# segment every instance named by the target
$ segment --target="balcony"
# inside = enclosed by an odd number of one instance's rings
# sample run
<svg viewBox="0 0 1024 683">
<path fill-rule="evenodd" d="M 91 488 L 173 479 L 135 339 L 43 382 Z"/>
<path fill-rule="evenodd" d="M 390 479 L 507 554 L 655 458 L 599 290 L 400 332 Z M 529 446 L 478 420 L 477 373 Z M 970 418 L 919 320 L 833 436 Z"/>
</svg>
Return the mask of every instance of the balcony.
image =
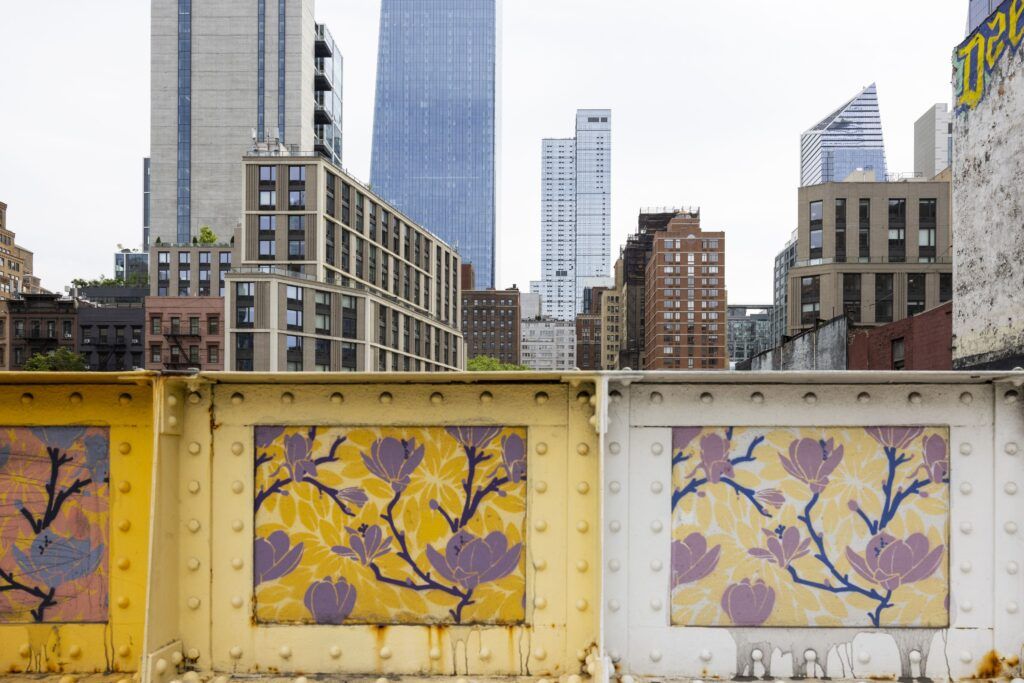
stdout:
<svg viewBox="0 0 1024 683">
<path fill-rule="evenodd" d="M 201 338 L 201 327 L 197 328 L 192 328 L 185 326 L 164 326 L 162 332 L 165 337 L 170 338 Z"/>
<path fill-rule="evenodd" d="M 315 67 L 314 80 L 315 90 L 320 91 L 329 91 L 333 90 L 332 75 L 326 70 L 320 60 L 317 60 L 317 63 Z"/>
<path fill-rule="evenodd" d="M 318 58 L 331 58 L 334 54 L 335 44 L 331 35 L 325 25 L 317 23 L 315 31 L 315 56 Z"/>
<path fill-rule="evenodd" d="M 334 118 L 332 113 L 318 97 L 314 104 L 314 119 L 315 123 L 320 124 L 329 125 L 334 123 Z"/>
</svg>

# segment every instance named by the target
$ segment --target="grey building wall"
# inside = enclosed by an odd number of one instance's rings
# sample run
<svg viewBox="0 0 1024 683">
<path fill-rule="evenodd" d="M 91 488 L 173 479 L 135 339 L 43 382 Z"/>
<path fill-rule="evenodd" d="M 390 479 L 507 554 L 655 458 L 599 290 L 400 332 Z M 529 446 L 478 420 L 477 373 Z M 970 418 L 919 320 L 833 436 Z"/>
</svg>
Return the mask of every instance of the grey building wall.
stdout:
<svg viewBox="0 0 1024 683">
<path fill-rule="evenodd" d="M 925 178 L 932 178 L 952 163 L 952 116 L 948 106 L 942 102 L 930 107 L 914 124 L 914 170 L 916 175 Z"/>
<path fill-rule="evenodd" d="M 220 239 L 227 240 L 241 220 L 243 200 L 242 156 L 253 147 L 253 132 L 257 127 L 258 91 L 258 1 L 254 0 L 221 0 L 209 2 L 191 2 L 191 236 L 197 235 L 201 226 L 208 225 Z M 314 0 L 265 0 L 264 101 L 266 137 L 278 130 L 285 143 L 302 150 L 313 150 Z M 178 79 L 178 0 L 152 0 L 151 7 L 151 181 L 152 237 L 167 243 L 177 242 Z M 285 7 L 285 119 L 283 127 L 279 118 L 279 7 Z"/>
<path fill-rule="evenodd" d="M 1005 369 L 1024 365 L 1024 232 L 1024 53 L 1021 40 L 1014 47 L 1004 35 L 993 40 L 1002 42 L 1003 52 L 991 69 L 986 66 L 983 54 L 994 50 L 991 33 L 983 24 L 953 53 L 956 72 L 954 91 L 955 100 L 953 185 L 954 275 L 954 367 L 961 369 Z M 999 10 L 1010 7 L 1007 1 Z"/>
<path fill-rule="evenodd" d="M 800 334 L 775 348 L 752 357 L 749 361 L 738 364 L 736 369 L 757 371 L 840 370 L 847 370 L 847 341 L 849 329 L 848 320 L 842 316 L 833 319 L 812 330 Z"/>
</svg>

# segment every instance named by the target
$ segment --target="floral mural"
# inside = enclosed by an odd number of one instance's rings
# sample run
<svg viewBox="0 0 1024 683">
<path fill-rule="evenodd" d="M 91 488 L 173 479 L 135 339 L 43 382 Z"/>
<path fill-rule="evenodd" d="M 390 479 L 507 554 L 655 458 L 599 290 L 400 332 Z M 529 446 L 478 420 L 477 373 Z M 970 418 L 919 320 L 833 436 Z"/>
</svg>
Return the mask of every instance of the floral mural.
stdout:
<svg viewBox="0 0 1024 683">
<path fill-rule="evenodd" d="M 712 626 L 859 626 L 942 627 L 948 625 L 948 542 L 949 468 L 948 429 L 913 427 L 827 428 L 744 428 L 682 427 L 673 429 L 671 579 L 673 624 Z"/>
<path fill-rule="evenodd" d="M 33 623 L 106 622 L 108 610 L 108 583 L 109 441 L 107 427 L 0 427 L 0 500 L 6 513 L 0 516 L 0 623 Z"/>
<path fill-rule="evenodd" d="M 257 426 L 255 430 L 255 529 L 253 571 L 257 621 L 265 623 L 479 623 L 510 624 L 525 620 L 525 567 L 526 429 L 494 427 L 370 428 Z"/>
</svg>

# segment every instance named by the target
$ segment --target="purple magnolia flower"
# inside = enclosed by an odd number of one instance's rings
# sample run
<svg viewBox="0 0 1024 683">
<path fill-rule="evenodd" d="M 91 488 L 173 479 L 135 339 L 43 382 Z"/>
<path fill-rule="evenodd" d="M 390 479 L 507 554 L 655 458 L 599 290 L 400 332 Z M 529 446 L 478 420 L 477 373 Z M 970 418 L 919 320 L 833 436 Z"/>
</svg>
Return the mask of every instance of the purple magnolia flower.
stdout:
<svg viewBox="0 0 1024 683">
<path fill-rule="evenodd" d="M 775 562 L 779 567 L 786 568 L 796 559 L 809 553 L 810 538 L 801 539 L 799 530 L 795 527 L 786 527 L 781 525 L 773 531 L 768 529 L 761 529 L 767 538 L 767 548 L 753 548 L 748 550 L 749 555 L 771 562 Z"/>
<path fill-rule="evenodd" d="M 341 624 L 347 618 L 354 608 L 356 599 L 356 589 L 341 576 L 334 582 L 329 576 L 320 581 L 315 581 L 307 588 L 304 598 L 304 605 L 311 614 L 317 624 Z"/>
<path fill-rule="evenodd" d="M 395 493 L 401 492 L 408 486 L 411 475 L 423 460 L 424 454 L 424 446 L 416 447 L 415 440 L 401 441 L 391 437 L 375 441 L 372 445 L 370 454 L 362 453 L 362 460 L 369 471 L 379 478 L 390 484 Z"/>
<path fill-rule="evenodd" d="M 733 466 L 729 459 L 729 441 L 719 434 L 712 433 L 701 438 L 700 445 L 700 458 L 701 462 L 687 477 L 692 478 L 698 470 L 703 470 L 708 482 L 713 484 L 719 482 L 723 476 L 734 476 Z"/>
<path fill-rule="evenodd" d="M 303 543 L 299 542 L 294 547 L 290 547 L 290 539 L 285 531 L 279 530 L 273 532 L 266 538 L 257 537 L 254 542 L 254 583 L 258 585 L 263 582 L 278 579 L 294 571 L 300 562 L 303 551 Z"/>
<path fill-rule="evenodd" d="M 863 556 L 857 554 L 850 547 L 846 547 L 846 557 L 855 571 L 866 579 L 891 591 L 904 584 L 923 580 L 936 571 L 942 559 L 945 547 L 941 544 L 929 550 L 929 541 L 925 535 L 918 533 L 912 534 L 904 541 L 883 532 L 873 536 L 868 543 Z"/>
<path fill-rule="evenodd" d="M 364 524 L 359 527 L 358 531 L 349 527 L 345 527 L 349 534 L 349 541 L 350 547 L 342 546 L 333 546 L 332 551 L 344 557 L 358 561 L 367 566 L 379 557 L 386 555 L 390 551 L 391 537 L 384 538 L 382 531 L 378 526 L 368 526 Z"/>
<path fill-rule="evenodd" d="M 758 626 L 764 623 L 770 615 L 774 606 L 775 595 L 774 590 L 759 579 L 752 583 L 746 578 L 738 583 L 729 585 L 724 592 L 721 601 L 721 605 L 723 609 L 735 625 L 742 626 Z"/>
<path fill-rule="evenodd" d="M 525 443 L 520 436 L 514 434 L 503 437 L 501 441 L 502 445 L 502 456 L 504 468 L 507 474 L 509 481 L 513 483 L 518 483 L 522 481 L 526 478 L 526 471 L 527 465 Z"/>
<path fill-rule="evenodd" d="M 780 461 L 785 470 L 792 476 L 802 481 L 808 485 L 813 493 L 821 493 L 829 482 L 829 476 L 841 462 L 844 449 L 842 445 L 834 446 L 833 439 L 819 441 L 811 438 L 803 438 L 792 441 L 789 447 L 789 457 L 780 454 Z"/>
<path fill-rule="evenodd" d="M 501 431 L 501 427 L 483 426 L 462 426 L 460 427 L 449 427 L 445 430 L 466 450 L 472 449 L 478 451 L 487 448 L 493 440 Z"/>
<path fill-rule="evenodd" d="M 672 433 L 672 453 L 678 453 L 682 451 L 700 434 L 703 429 L 702 427 L 674 427 Z"/>
<path fill-rule="evenodd" d="M 931 483 L 943 483 L 948 480 L 949 464 L 946 440 L 938 435 L 930 435 L 923 438 L 923 463 L 907 478 L 914 478 L 923 468 Z"/>
<path fill-rule="evenodd" d="M 312 457 L 312 441 L 306 436 L 302 434 L 291 434 L 284 437 L 285 449 L 285 465 L 294 481 L 299 482 L 316 477 L 317 471 L 317 466 Z"/>
<path fill-rule="evenodd" d="M 866 429 L 866 433 L 882 446 L 899 450 L 905 449 L 911 442 L 923 433 L 923 428 L 919 427 L 871 427 Z"/>
<path fill-rule="evenodd" d="M 335 491 L 334 496 L 337 500 L 344 502 L 350 502 L 358 506 L 364 506 L 368 501 L 368 495 L 360 487 L 348 487 Z"/>
<path fill-rule="evenodd" d="M 285 426 L 256 426 L 254 430 L 255 444 L 257 449 L 267 448 L 276 442 L 279 437 L 284 433 Z"/>
<path fill-rule="evenodd" d="M 41 584 L 53 588 L 91 574 L 96 570 L 105 554 L 106 549 L 102 542 L 93 547 L 89 538 L 78 539 L 58 536 L 49 530 L 44 530 L 33 541 L 26 552 L 16 546 L 12 546 L 11 551 L 17 564 L 22 571 L 23 577 L 34 584 Z"/>
<path fill-rule="evenodd" d="M 467 590 L 472 590 L 481 583 L 496 581 L 513 572 L 518 565 L 522 544 L 517 544 L 509 549 L 507 539 L 503 533 L 495 531 L 483 538 L 479 538 L 462 529 L 448 541 L 444 557 L 429 544 L 426 549 L 427 556 L 432 566 L 446 579 L 460 585 Z"/>
<path fill-rule="evenodd" d="M 673 587 L 688 583 L 695 582 L 709 575 L 716 567 L 720 556 L 721 546 L 716 546 L 708 551 L 706 538 L 698 532 L 692 532 L 682 542 L 673 540 L 671 546 L 671 560 L 672 582 Z"/>
<path fill-rule="evenodd" d="M 756 491 L 754 498 L 759 502 L 777 509 L 782 507 L 786 501 L 785 495 L 778 489 L 770 488 Z"/>
</svg>

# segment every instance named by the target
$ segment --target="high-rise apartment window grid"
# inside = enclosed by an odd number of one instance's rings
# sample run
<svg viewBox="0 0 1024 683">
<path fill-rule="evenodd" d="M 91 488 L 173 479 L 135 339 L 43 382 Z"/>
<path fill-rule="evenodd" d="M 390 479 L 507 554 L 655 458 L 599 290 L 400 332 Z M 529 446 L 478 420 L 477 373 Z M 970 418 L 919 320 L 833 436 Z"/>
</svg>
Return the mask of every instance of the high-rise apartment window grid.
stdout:
<svg viewBox="0 0 1024 683">
<path fill-rule="evenodd" d="M 257 139 L 261 141 L 265 140 L 265 65 L 266 33 L 266 0 L 258 0 L 257 7 L 257 124 Z"/>
<path fill-rule="evenodd" d="M 285 125 L 286 99 L 286 10 L 287 4 L 286 0 L 279 0 L 278 5 L 278 125 L 280 142 L 284 143 L 286 139 Z"/>
<path fill-rule="evenodd" d="M 862 278 L 860 273 L 842 273 L 843 289 L 843 306 L 844 314 L 853 322 L 858 324 L 861 320 L 861 282 Z"/>
<path fill-rule="evenodd" d="M 191 158 L 191 18 L 192 0 L 178 0 L 177 69 L 177 223 L 177 241 L 184 244 L 190 242 L 191 228 L 190 196 Z"/>
<path fill-rule="evenodd" d="M 909 273 L 907 276 L 907 315 L 910 316 L 923 312 L 925 309 L 926 274 L 922 273 Z"/>
<path fill-rule="evenodd" d="M 801 278 L 801 325 L 814 325 L 820 317 L 820 281 L 819 276 L 810 276 Z"/>
</svg>

